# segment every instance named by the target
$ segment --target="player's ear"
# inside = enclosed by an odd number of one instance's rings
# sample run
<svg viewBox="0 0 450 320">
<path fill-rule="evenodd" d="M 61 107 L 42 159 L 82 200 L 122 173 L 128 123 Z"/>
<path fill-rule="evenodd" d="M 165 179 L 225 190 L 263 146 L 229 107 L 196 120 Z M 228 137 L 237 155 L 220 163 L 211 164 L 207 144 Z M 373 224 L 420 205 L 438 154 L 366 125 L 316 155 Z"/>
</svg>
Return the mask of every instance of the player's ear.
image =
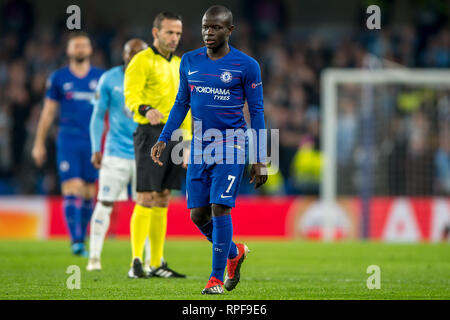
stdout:
<svg viewBox="0 0 450 320">
<path fill-rule="evenodd" d="M 234 25 L 230 25 L 232 26 L 228 27 L 229 33 L 229 35 L 231 35 L 234 29 Z"/>
<path fill-rule="evenodd" d="M 66 46 L 66 50 L 64 51 L 66 51 L 66 55 L 69 56 L 71 44 L 70 41 L 70 39 Z"/>
<path fill-rule="evenodd" d="M 159 29 L 154 27 L 152 29 L 152 33 L 153 39 L 157 39 L 158 37 L 158 35 Z"/>
</svg>

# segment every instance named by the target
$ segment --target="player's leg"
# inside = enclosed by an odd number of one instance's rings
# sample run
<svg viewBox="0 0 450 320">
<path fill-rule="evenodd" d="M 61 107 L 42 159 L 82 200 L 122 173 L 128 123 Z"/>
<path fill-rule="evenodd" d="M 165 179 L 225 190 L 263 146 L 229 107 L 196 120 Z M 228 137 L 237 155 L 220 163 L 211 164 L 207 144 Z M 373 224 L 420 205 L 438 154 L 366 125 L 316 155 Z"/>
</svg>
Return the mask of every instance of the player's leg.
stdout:
<svg viewBox="0 0 450 320">
<path fill-rule="evenodd" d="M 81 214 L 81 238 L 84 243 L 85 240 L 88 226 L 92 216 L 94 207 L 94 201 L 96 193 L 96 186 L 94 183 L 90 183 L 84 182 L 83 187 L 83 191 L 81 209 L 80 208 Z"/>
<path fill-rule="evenodd" d="M 211 217 L 212 219 L 212 211 L 211 206 L 209 203 L 208 205 L 191 209 L 190 213 L 190 217 L 192 221 L 204 236 L 206 237 L 208 241 L 212 242 L 212 232 L 213 228 L 212 223 Z"/>
<path fill-rule="evenodd" d="M 110 223 L 110 215 L 112 211 L 114 202 L 101 201 L 97 201 L 92 216 L 90 224 L 89 257 L 87 268 L 86 266 L 87 271 L 101 270 L 101 254 L 105 237 Z"/>
<path fill-rule="evenodd" d="M 186 182 L 187 200 L 187 204 L 190 211 L 190 218 L 204 236 L 212 243 L 213 237 L 212 208 L 211 209 L 210 196 L 211 183 L 210 172 L 206 163 L 199 164 L 193 163 L 192 162 L 188 165 Z M 221 280 L 214 278 L 210 278 L 202 294 L 218 294 L 223 293 L 222 282 Z"/>
<path fill-rule="evenodd" d="M 210 203 L 209 205 L 202 207 L 197 208 L 193 208 L 190 213 L 191 219 L 202 234 L 206 237 L 209 242 L 213 243 L 212 236 L 213 230 L 212 213 L 212 209 Z M 229 253 L 228 255 L 228 259 L 232 259 L 236 257 L 237 248 L 235 243 L 232 240 L 230 247 Z"/>
<path fill-rule="evenodd" d="M 110 224 L 110 217 L 113 207 L 114 202 L 118 199 L 121 193 L 127 186 L 132 176 L 134 168 L 134 161 L 115 157 L 105 156 L 102 161 L 102 165 L 99 174 L 99 188 L 96 205 L 90 223 L 90 249 L 89 253 L 90 257 L 87 268 L 88 271 L 97 270 L 101 270 L 101 265 L 100 261 L 104 240 Z"/>
<path fill-rule="evenodd" d="M 190 163 L 187 170 L 186 181 L 187 205 L 190 210 L 190 217 L 193 222 L 205 236 L 210 241 L 212 241 L 212 224 L 210 224 L 212 215 L 210 200 L 210 192 L 211 182 L 206 164 Z"/>
<path fill-rule="evenodd" d="M 82 238 L 81 225 L 81 201 L 83 192 L 83 188 L 84 182 L 79 178 L 69 178 L 71 179 L 64 180 L 61 185 L 61 190 L 63 197 L 63 202 L 64 212 L 69 233 L 71 241 L 72 252 L 76 255 L 85 255 Z"/>
<path fill-rule="evenodd" d="M 214 277 L 222 281 L 223 279 L 225 269 L 232 240 L 233 229 L 231 215 L 231 208 L 221 204 L 212 204 L 212 221 L 213 227 L 212 238 L 213 248 L 212 271 L 210 277 Z"/>
<path fill-rule="evenodd" d="M 90 247 L 89 252 L 89 259 L 87 269 L 88 271 L 97 270 L 101 270 L 101 254 L 105 237 L 109 227 L 110 223 L 110 217 L 113 207 L 114 202 L 102 201 L 98 199 L 94 209 L 90 224 L 90 238 L 89 243 Z"/>
<path fill-rule="evenodd" d="M 151 271 L 150 266 L 150 252 L 151 254 L 150 248 L 150 244 L 148 236 L 145 241 L 144 248 L 144 270 L 148 275 Z"/>
<path fill-rule="evenodd" d="M 70 237 L 72 252 L 76 255 L 81 255 L 85 254 L 81 239 L 81 201 L 83 190 L 83 182 L 81 178 L 81 165 L 79 159 L 80 149 L 78 143 L 75 142 L 71 144 L 69 149 L 67 142 L 64 137 L 60 136 L 57 141 L 57 154 L 58 172 L 61 183 L 61 190 L 63 197 L 63 210 Z"/>
<path fill-rule="evenodd" d="M 244 168 L 244 165 L 216 164 L 211 170 L 211 192 L 210 196 L 212 205 L 212 223 L 213 227 L 212 236 L 213 247 L 212 270 L 209 281 L 206 287 L 202 292 L 207 294 L 216 293 L 220 290 L 223 279 L 225 268 L 232 261 L 236 260 L 239 256 L 239 250 L 240 244 L 232 246 L 232 240 L 233 228 L 231 214 L 231 209 L 235 204 L 235 199 L 237 195 Z M 232 289 L 230 289 L 230 284 L 224 286 L 229 290 L 233 290 L 239 280 L 239 271 L 234 267 L 231 273 L 236 274 L 233 278 L 236 283 Z M 239 265 L 239 270 L 242 263 L 243 258 Z M 247 251 L 244 250 L 245 257 Z"/>
<path fill-rule="evenodd" d="M 91 149 L 90 142 L 86 142 L 82 144 L 82 150 L 80 154 L 81 158 L 80 160 L 81 166 L 81 177 L 84 181 L 83 192 L 83 196 L 81 208 L 81 236 L 83 243 L 84 243 L 87 232 L 87 228 L 91 219 L 93 212 L 96 193 L 96 187 L 95 183 L 98 178 L 98 171 L 91 162 Z"/>
</svg>

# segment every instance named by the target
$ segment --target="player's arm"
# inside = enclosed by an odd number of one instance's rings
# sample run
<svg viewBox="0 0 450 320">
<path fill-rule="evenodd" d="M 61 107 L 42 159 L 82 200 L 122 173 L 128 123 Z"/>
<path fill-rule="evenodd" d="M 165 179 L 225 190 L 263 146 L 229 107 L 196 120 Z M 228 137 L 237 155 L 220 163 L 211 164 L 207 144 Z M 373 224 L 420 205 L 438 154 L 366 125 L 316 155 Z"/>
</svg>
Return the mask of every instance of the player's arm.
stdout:
<svg viewBox="0 0 450 320">
<path fill-rule="evenodd" d="M 154 161 L 160 165 L 163 163 L 159 160 L 161 154 L 166 146 L 167 143 L 170 139 L 174 131 L 179 128 L 186 116 L 189 110 L 190 96 L 189 88 L 186 75 L 185 61 L 185 57 L 183 56 L 180 66 L 180 79 L 179 88 L 176 99 L 174 105 L 171 110 L 167 121 L 160 135 L 156 144 L 152 147 L 151 152 L 151 156 Z"/>
<path fill-rule="evenodd" d="M 247 69 L 244 75 L 244 89 L 249 111 L 251 123 L 251 127 L 256 134 L 253 139 L 254 143 L 254 149 L 256 153 L 256 163 L 252 165 L 250 173 L 250 183 L 255 182 L 255 189 L 262 185 L 267 181 L 266 154 L 266 140 L 259 137 L 259 131 L 265 129 L 264 115 L 262 82 L 260 68 L 256 61 L 252 60 Z"/>
<path fill-rule="evenodd" d="M 125 103 L 128 109 L 133 113 L 137 113 L 147 118 L 152 125 L 159 124 L 164 115 L 159 111 L 155 109 L 145 101 L 143 99 L 143 93 L 148 76 L 151 74 L 151 67 L 148 63 L 146 56 L 142 54 L 137 54 L 130 62 L 125 70 L 124 85 L 124 89 Z"/>
<path fill-rule="evenodd" d="M 101 139 L 103 134 L 104 128 L 104 118 L 110 102 L 110 91 L 108 87 L 104 74 L 100 79 L 99 84 L 96 90 L 96 98 L 94 102 L 94 107 L 90 122 L 90 138 L 91 142 L 92 154 L 91 161 L 95 168 L 99 169 L 101 165 L 102 158 L 101 149 Z"/>
<path fill-rule="evenodd" d="M 60 97 L 60 93 L 57 76 L 57 73 L 53 73 L 48 80 L 47 85 L 46 97 L 44 101 L 44 105 L 41 113 L 37 128 L 37 130 L 32 151 L 32 157 L 38 167 L 42 166 L 46 158 L 46 150 L 45 143 L 46 139 L 49 129 L 53 122 L 55 118 L 56 113 L 59 106 Z"/>
<path fill-rule="evenodd" d="M 59 104 L 59 102 L 51 99 L 47 97 L 44 102 L 44 106 L 39 120 L 36 134 L 34 144 L 32 151 L 32 156 L 37 166 L 41 167 L 46 159 L 46 150 L 45 143 L 48 131 L 54 120 Z"/>
</svg>

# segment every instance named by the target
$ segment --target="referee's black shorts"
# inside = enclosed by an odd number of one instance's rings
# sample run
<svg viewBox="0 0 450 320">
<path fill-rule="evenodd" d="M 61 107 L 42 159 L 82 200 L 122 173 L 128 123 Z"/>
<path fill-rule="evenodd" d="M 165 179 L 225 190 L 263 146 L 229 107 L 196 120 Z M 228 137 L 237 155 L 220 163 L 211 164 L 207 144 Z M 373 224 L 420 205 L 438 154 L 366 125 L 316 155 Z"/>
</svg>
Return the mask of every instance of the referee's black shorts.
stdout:
<svg viewBox="0 0 450 320">
<path fill-rule="evenodd" d="M 134 134 L 134 144 L 137 175 L 137 179 L 136 192 L 148 192 L 155 191 L 160 192 L 166 189 L 172 190 L 175 189 L 180 190 L 182 181 L 185 177 L 186 170 L 180 165 L 174 164 L 171 159 L 172 148 L 179 142 L 169 141 L 166 147 L 159 158 L 164 166 L 160 166 L 153 161 L 151 157 L 151 149 L 157 141 L 164 126 L 163 124 L 157 125 L 144 124 L 139 124 Z"/>
</svg>

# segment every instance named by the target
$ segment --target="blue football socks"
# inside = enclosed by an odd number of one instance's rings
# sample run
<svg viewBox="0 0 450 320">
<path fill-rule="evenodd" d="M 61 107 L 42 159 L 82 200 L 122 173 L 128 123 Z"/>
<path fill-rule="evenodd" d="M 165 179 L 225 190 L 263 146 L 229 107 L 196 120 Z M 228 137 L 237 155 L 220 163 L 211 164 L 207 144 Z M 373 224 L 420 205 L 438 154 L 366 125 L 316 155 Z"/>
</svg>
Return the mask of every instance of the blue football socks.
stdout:
<svg viewBox="0 0 450 320">
<path fill-rule="evenodd" d="M 79 198 L 73 195 L 63 196 L 63 202 L 64 212 L 68 229 L 69 229 L 69 233 L 72 243 L 77 242 L 79 238 L 78 234 L 78 223 L 77 223 L 80 219 L 81 215 L 79 205 Z"/>
<path fill-rule="evenodd" d="M 94 200 L 92 199 L 83 199 L 81 207 L 81 229 L 80 240 L 84 242 L 87 231 L 87 227 L 90 221 L 93 212 L 94 206 Z"/>
<path fill-rule="evenodd" d="M 209 278 L 214 277 L 222 281 L 223 281 L 224 273 L 226 266 L 232 240 L 233 229 L 231 216 L 230 214 L 218 217 L 212 217 L 212 223 L 213 227 L 212 234 L 212 244 L 213 242 L 212 251 L 212 272 Z"/>
<path fill-rule="evenodd" d="M 201 232 L 206 237 L 208 241 L 212 242 L 213 224 L 212 220 L 209 221 L 209 222 L 202 226 L 197 226 L 198 228 Z M 234 242 L 232 240 L 228 256 L 228 259 L 232 259 L 236 257 L 238 253 L 237 250 L 237 248 Z"/>
</svg>

